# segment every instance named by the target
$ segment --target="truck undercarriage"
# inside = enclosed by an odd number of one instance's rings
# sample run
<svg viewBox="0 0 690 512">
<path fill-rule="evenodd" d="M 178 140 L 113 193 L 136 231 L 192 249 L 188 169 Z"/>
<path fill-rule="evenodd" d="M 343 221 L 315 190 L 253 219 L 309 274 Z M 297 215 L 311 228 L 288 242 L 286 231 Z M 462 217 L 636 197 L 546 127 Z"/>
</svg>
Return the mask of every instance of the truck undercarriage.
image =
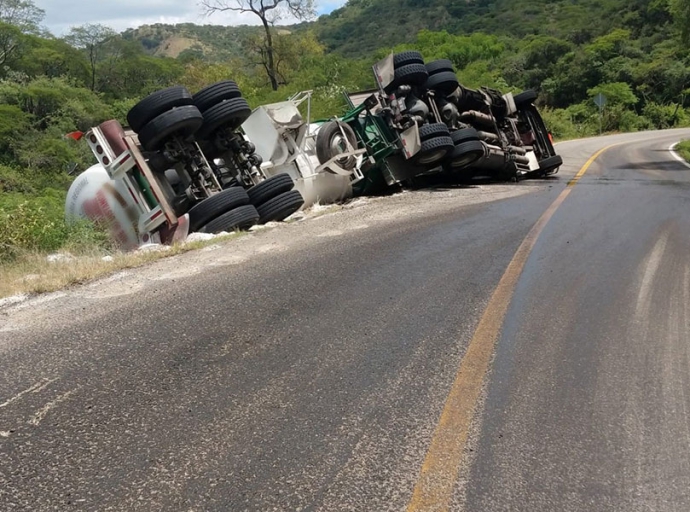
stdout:
<svg viewBox="0 0 690 512">
<path fill-rule="evenodd" d="M 151 242 L 172 243 L 196 231 L 214 233 L 247 229 L 256 224 L 283 220 L 307 205 L 338 202 L 354 195 L 380 193 L 431 176 L 438 180 L 461 181 L 485 174 L 502 181 L 541 177 L 556 173 L 562 162 L 534 102 L 537 95 L 530 90 L 513 96 L 488 88 L 470 89 L 461 85 L 449 60 L 425 63 L 420 53 L 410 51 L 391 56 L 372 67 L 378 88 L 345 96 L 350 109 L 341 117 L 311 121 L 311 91 L 302 92 L 284 101 L 251 109 L 233 80 L 214 83 L 193 95 L 180 85 L 159 91 L 140 101 L 127 115 L 128 128 L 113 119 L 82 133 L 69 134 L 76 139 L 85 138 L 99 162 L 77 178 L 70 189 L 66 207 L 67 218 L 82 217 L 106 222 L 125 249 Z M 306 104 L 306 119 L 299 109 Z"/>
</svg>

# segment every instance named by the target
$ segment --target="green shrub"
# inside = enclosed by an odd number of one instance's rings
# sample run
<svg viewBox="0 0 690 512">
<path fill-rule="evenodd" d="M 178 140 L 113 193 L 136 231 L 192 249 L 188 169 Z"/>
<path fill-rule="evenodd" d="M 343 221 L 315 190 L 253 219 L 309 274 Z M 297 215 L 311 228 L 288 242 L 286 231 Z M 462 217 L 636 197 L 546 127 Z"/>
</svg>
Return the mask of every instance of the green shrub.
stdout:
<svg viewBox="0 0 690 512">
<path fill-rule="evenodd" d="M 109 238 L 106 230 L 85 221 L 67 225 L 64 216 L 64 194 L 54 191 L 38 197 L 28 198 L 19 194 L 3 196 L 3 203 L 0 207 L 0 225 L 4 227 L 0 233 L 0 260 L 11 260 L 28 251 L 49 252 L 63 248 L 80 251 L 90 248 L 109 248 Z"/>
<path fill-rule="evenodd" d="M 686 161 L 690 163 L 690 140 L 686 140 L 681 142 L 680 142 L 676 148 L 676 150 Z"/>
</svg>

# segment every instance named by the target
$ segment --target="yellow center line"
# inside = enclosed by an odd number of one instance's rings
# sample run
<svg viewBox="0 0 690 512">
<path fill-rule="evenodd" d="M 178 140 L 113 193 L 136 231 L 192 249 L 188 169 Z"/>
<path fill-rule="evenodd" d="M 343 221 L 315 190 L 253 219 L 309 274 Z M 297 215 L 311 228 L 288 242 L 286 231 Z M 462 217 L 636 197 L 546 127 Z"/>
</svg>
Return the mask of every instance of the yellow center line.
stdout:
<svg viewBox="0 0 690 512">
<path fill-rule="evenodd" d="M 489 368 L 498 336 L 515 288 L 529 256 L 541 232 L 576 184 L 599 156 L 616 144 L 599 150 L 589 159 L 561 193 L 542 215 L 527 235 L 518 249 L 492 295 L 472 339 L 462 360 L 439 420 L 406 512 L 445 511 L 449 510 L 461 463 L 474 413 L 479 400 L 485 376 Z"/>
</svg>

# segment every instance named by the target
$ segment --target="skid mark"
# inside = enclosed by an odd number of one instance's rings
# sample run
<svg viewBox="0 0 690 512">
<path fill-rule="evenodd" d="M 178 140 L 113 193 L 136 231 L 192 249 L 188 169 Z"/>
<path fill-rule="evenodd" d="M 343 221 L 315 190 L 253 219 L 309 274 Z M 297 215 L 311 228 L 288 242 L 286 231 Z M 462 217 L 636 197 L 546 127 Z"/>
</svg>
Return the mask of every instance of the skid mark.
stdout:
<svg viewBox="0 0 690 512">
<path fill-rule="evenodd" d="M 67 400 L 70 396 L 81 388 L 80 386 L 59 396 L 55 399 L 45 405 L 35 413 L 33 417 L 29 419 L 28 423 L 33 425 L 38 426 L 48 413 L 58 405 L 63 402 Z"/>
<path fill-rule="evenodd" d="M 650 307 L 651 293 L 655 276 L 659 269 L 666 247 L 668 239 L 668 231 L 658 239 L 646 260 L 641 283 L 638 295 L 636 309 L 636 315 L 638 315 Z"/>
<path fill-rule="evenodd" d="M 0 404 L 0 408 L 3 408 L 7 406 L 29 393 L 36 393 L 41 391 L 53 382 L 54 382 L 58 379 L 42 379 L 42 380 L 28 388 L 29 389 L 24 390 Z"/>
</svg>

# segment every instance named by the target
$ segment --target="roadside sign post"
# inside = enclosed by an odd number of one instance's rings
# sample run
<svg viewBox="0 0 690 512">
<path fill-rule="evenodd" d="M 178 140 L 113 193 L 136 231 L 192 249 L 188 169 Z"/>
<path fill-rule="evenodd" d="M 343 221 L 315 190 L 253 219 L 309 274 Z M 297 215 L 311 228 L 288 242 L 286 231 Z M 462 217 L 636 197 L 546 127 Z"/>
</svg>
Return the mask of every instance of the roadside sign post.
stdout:
<svg viewBox="0 0 690 512">
<path fill-rule="evenodd" d="M 600 131 L 600 135 L 602 135 L 603 123 L 603 109 L 606 104 L 607 99 L 602 93 L 598 93 L 594 98 L 594 102 L 599 108 L 599 119 Z"/>
</svg>

